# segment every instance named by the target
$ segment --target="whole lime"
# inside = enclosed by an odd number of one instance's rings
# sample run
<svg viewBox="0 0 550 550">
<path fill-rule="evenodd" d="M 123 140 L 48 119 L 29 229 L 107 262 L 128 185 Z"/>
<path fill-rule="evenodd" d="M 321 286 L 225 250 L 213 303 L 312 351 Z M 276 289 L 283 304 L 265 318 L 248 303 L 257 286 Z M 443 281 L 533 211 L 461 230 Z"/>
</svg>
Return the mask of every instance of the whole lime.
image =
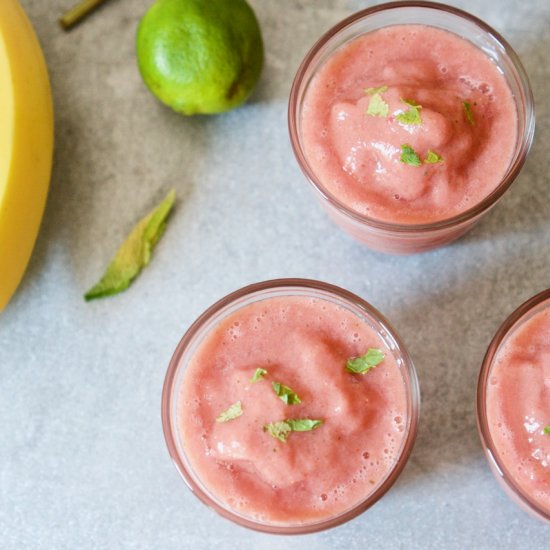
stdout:
<svg viewBox="0 0 550 550">
<path fill-rule="evenodd" d="M 219 113 L 241 105 L 251 94 L 259 78 L 263 62 L 263 45 L 260 28 L 254 13 L 245 0 L 157 0 L 142 18 L 137 31 L 137 56 L 139 69 L 147 86 L 156 97 L 176 111 L 186 115 Z"/>
</svg>

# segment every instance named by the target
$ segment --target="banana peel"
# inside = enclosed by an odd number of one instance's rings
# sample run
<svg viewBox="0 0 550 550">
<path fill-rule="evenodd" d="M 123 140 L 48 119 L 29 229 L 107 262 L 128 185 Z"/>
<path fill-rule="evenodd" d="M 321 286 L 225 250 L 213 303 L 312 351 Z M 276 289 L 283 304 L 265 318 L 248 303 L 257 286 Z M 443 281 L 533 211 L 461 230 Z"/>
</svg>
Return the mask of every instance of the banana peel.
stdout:
<svg viewBox="0 0 550 550">
<path fill-rule="evenodd" d="M 53 105 L 47 69 L 42 51 L 31 24 L 17 0 L 0 0 L 0 311 L 6 306 L 21 281 L 31 255 L 39 230 L 44 210 L 51 176 L 54 134 Z"/>
</svg>

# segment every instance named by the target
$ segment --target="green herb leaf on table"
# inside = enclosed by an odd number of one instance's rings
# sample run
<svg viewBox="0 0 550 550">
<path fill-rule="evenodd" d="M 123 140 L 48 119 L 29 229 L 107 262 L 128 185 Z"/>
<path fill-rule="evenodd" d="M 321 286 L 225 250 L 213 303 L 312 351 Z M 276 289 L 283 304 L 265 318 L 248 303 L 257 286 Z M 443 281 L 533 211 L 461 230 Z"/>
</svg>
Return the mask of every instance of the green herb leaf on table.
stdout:
<svg viewBox="0 0 550 550">
<path fill-rule="evenodd" d="M 255 383 L 259 381 L 267 374 L 268 374 L 268 371 L 262 368 L 257 368 L 254 373 L 250 380 L 251 383 Z"/>
<path fill-rule="evenodd" d="M 272 386 L 275 393 L 285 404 L 289 405 L 293 405 L 301 403 L 301 400 L 297 394 L 290 388 L 277 382 L 273 382 Z"/>
<path fill-rule="evenodd" d="M 402 99 L 400 100 L 410 108 L 406 111 L 397 115 L 396 119 L 404 124 L 409 125 L 421 125 L 422 123 L 420 114 L 420 110 L 423 107 L 413 100 L 409 99 Z"/>
<path fill-rule="evenodd" d="M 544 428 L 544 434 L 550 435 L 550 425 L 545 427 Z"/>
<path fill-rule="evenodd" d="M 475 120 L 473 114 L 472 108 L 470 102 L 466 101 L 463 102 L 463 106 L 466 116 L 466 117 L 470 125 L 474 125 L 475 124 Z"/>
<path fill-rule="evenodd" d="M 405 164 L 412 166 L 418 167 L 422 165 L 420 158 L 411 146 L 404 143 L 401 147 L 402 152 L 400 157 L 400 161 Z"/>
<path fill-rule="evenodd" d="M 230 421 L 242 415 L 243 411 L 241 401 L 237 401 L 231 405 L 228 409 L 221 413 L 216 419 L 217 422 L 222 423 Z"/>
<path fill-rule="evenodd" d="M 424 159 L 424 163 L 431 164 L 442 162 L 443 162 L 443 158 L 441 156 L 434 152 L 430 150 L 428 150 L 426 158 Z"/>
<path fill-rule="evenodd" d="M 164 232 L 166 227 L 166 222 L 175 201 L 175 191 L 171 190 L 163 201 L 134 227 L 111 261 L 100 281 L 89 290 L 84 297 L 86 301 L 116 294 L 128 288 L 144 267 L 149 264 L 153 250 Z"/>
<path fill-rule="evenodd" d="M 384 360 L 385 354 L 380 349 L 374 348 L 369 348 L 366 353 L 362 356 L 348 359 L 346 363 L 346 370 L 352 373 L 359 374 L 365 374 L 378 365 Z"/>
<path fill-rule="evenodd" d="M 382 98 L 381 94 L 388 90 L 388 86 L 382 86 L 374 88 L 368 88 L 364 90 L 366 94 L 371 96 L 367 110 L 367 115 L 374 116 L 387 117 L 389 112 L 389 107 L 387 103 Z"/>
<path fill-rule="evenodd" d="M 267 424 L 263 426 L 263 430 L 273 437 L 285 443 L 291 432 L 304 432 L 313 430 L 321 426 L 323 422 L 322 420 L 303 419 L 288 419 L 281 421 Z"/>
</svg>

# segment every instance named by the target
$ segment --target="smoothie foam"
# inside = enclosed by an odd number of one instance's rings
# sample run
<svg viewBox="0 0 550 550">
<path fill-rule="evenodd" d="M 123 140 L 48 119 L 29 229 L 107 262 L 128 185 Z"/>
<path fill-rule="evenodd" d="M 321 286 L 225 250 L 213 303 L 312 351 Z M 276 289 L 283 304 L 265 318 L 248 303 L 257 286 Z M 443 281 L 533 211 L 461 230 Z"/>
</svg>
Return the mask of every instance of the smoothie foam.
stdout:
<svg viewBox="0 0 550 550">
<path fill-rule="evenodd" d="M 427 25 L 392 25 L 367 33 L 346 43 L 333 53 L 317 72 L 306 90 L 301 115 L 301 139 L 307 161 L 326 191 L 353 211 L 377 220 L 401 224 L 430 223 L 453 217 L 471 208 L 490 194 L 504 178 L 514 154 L 518 133 L 518 116 L 514 98 L 505 78 L 487 55 L 472 43 L 453 33 Z M 388 108 L 387 114 L 368 114 L 373 89 L 384 88 L 380 96 Z M 418 111 L 422 123 L 412 124 L 398 120 L 410 107 L 410 100 L 421 107 Z M 416 166 L 402 162 L 403 146 L 409 146 L 418 156 L 421 165 Z M 436 152 L 441 161 L 426 163 L 430 152 Z"/>
<path fill-rule="evenodd" d="M 237 514 L 268 524 L 299 524 L 325 520 L 353 508 L 378 489 L 394 468 L 409 428 L 407 387 L 404 379 L 402 359 L 397 360 L 386 342 L 374 328 L 349 310 L 328 300 L 299 296 L 285 296 L 259 300 L 242 307 L 225 318 L 206 334 L 191 357 L 184 374 L 177 399 L 177 427 L 181 443 L 194 474 L 215 498 Z M 284 443 L 262 430 L 263 425 L 288 418 L 322 420 L 323 424 L 313 431 L 291 433 Z M 379 348 L 386 354 L 383 362 L 364 375 L 350 374 L 344 367 L 350 357 L 363 355 L 369 348 Z M 271 382 L 279 382 L 291 388 L 302 399 L 300 404 L 288 406 L 273 391 Z M 238 400 L 242 405 L 242 415 L 228 422 L 215 422 L 218 415 Z M 261 380 L 252 383 L 251 378 L 258 367 L 268 372 Z"/>
</svg>

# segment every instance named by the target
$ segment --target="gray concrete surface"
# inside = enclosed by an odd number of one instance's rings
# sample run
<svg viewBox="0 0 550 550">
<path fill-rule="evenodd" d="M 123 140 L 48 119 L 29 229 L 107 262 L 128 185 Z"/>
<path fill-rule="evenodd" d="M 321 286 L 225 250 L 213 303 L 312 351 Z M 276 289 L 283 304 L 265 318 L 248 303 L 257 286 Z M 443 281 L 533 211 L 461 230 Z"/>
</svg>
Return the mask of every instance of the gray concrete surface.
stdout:
<svg viewBox="0 0 550 550">
<path fill-rule="evenodd" d="M 135 26 L 150 0 L 113 0 L 72 33 L 62 33 L 55 19 L 73 0 L 22 0 L 41 40 L 50 69 L 56 109 L 56 151 L 52 187 L 40 236 L 23 284 L 0 320 L 0 546 L 4 549 L 146 549 L 217 548 L 240 549 L 364 548 L 379 549 L 548 548 L 548 528 L 519 510 L 497 486 L 484 459 L 475 427 L 474 396 L 477 374 L 484 352 L 498 325 L 522 301 L 550 285 L 549 220 L 550 128 L 550 3 L 544 0 L 456 1 L 451 3 L 475 13 L 504 34 L 520 54 L 532 81 L 537 104 L 537 136 L 525 169 L 504 199 L 469 235 L 451 246 L 415 257 L 393 257 L 371 252 L 333 227 L 314 200 L 291 154 L 286 125 L 286 104 L 292 77 L 304 53 L 325 29 L 367 3 L 356 0 L 252 0 L 264 33 L 267 57 L 260 85 L 248 106 L 220 117 L 184 119 L 157 103 L 143 86 L 135 66 L 134 45 Z M 371 302 L 394 322 L 416 362 L 423 398 L 419 436 L 410 463 L 391 492 L 367 513 L 339 528 L 315 535 L 282 539 L 241 529 L 207 510 L 184 486 L 166 452 L 160 422 L 160 394 L 166 367 L 179 338 L 199 313 L 226 293 L 251 282 L 282 276 L 315 277 L 347 288 Z M 177 209 L 148 269 L 127 293 L 86 305 L 81 295 L 98 278 L 117 245 L 131 227 L 172 186 L 178 191 Z"/>
</svg>

